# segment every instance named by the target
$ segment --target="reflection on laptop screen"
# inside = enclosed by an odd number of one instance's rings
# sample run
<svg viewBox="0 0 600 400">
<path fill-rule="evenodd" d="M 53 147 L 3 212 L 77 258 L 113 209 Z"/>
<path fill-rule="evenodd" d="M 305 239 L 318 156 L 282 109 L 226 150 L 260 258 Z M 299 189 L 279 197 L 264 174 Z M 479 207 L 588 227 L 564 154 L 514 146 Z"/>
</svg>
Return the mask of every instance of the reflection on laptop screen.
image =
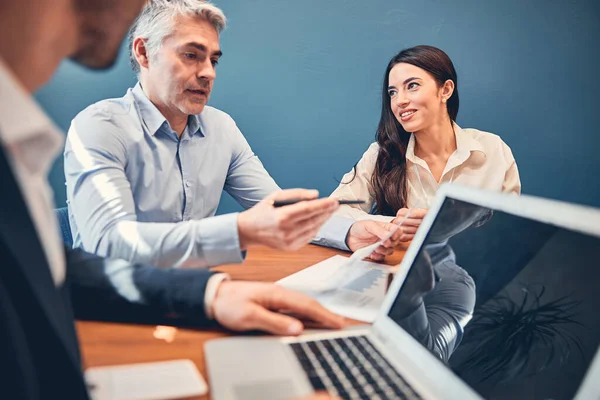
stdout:
<svg viewBox="0 0 600 400">
<path fill-rule="evenodd" d="M 598 284 L 600 277 L 600 238 L 550 225 L 448 198 L 444 203 L 412 266 L 410 271 L 388 315 L 444 362 L 462 379 L 483 397 L 490 399 L 571 399 L 576 392 L 598 348 L 600 335 L 600 313 L 598 309 Z"/>
</svg>

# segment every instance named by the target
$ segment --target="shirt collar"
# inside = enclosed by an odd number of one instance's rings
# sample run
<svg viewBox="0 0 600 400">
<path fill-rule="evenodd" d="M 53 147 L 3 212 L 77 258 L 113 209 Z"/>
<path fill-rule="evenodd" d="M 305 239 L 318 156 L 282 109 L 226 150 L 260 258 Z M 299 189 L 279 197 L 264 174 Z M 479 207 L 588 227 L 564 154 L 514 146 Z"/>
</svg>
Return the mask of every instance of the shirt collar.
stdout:
<svg viewBox="0 0 600 400">
<path fill-rule="evenodd" d="M 200 116 L 198 115 L 192 115 L 188 116 L 188 122 L 187 126 L 188 132 L 190 136 L 197 134 L 204 136 L 202 125 L 200 121 Z"/>
<path fill-rule="evenodd" d="M 478 141 L 468 132 L 464 130 L 457 124 L 453 123 L 457 145 L 457 152 L 458 154 L 462 153 L 466 156 L 465 160 L 469 157 L 470 153 L 474 151 L 478 151 L 486 155 L 485 149 L 482 144 Z"/>
<path fill-rule="evenodd" d="M 167 120 L 153 103 L 149 99 L 143 90 L 139 81 L 132 90 L 131 88 L 131 93 L 135 102 L 136 106 L 139 111 L 143 121 L 148 129 L 150 135 L 154 136 L 163 126 L 167 126 L 168 124 Z M 197 133 L 202 134 L 202 129 L 198 115 L 190 115 L 188 118 L 188 123 L 186 128 L 190 137 Z"/>
<path fill-rule="evenodd" d="M 40 153 L 45 162 L 53 160 L 64 144 L 64 136 L 54 123 L 50 119 L 4 63 L 0 58 L 0 138 L 5 145 L 19 147 L 27 149 L 31 146 L 20 146 L 35 141 L 44 144 L 45 151 Z"/>
<path fill-rule="evenodd" d="M 464 130 L 457 124 L 453 123 L 457 148 L 454 154 L 449 158 L 447 169 L 450 169 L 465 162 L 470 156 L 472 151 L 477 151 L 482 152 L 485 156 L 485 150 L 482 144 L 474 138 L 471 134 Z M 411 134 L 406 152 L 406 157 L 409 161 L 427 168 L 423 160 L 417 157 L 414 152 L 415 144 L 415 139 L 414 134 Z"/>
</svg>

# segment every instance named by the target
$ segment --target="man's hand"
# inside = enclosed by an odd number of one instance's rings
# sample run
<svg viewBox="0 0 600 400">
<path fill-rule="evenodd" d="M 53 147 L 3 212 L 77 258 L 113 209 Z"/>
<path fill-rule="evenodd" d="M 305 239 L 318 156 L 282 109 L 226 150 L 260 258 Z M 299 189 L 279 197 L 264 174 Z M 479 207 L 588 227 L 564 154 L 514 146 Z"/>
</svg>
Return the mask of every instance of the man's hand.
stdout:
<svg viewBox="0 0 600 400">
<path fill-rule="evenodd" d="M 390 232 L 395 231 L 393 235 L 374 251 L 369 258 L 376 261 L 381 261 L 388 255 L 392 254 L 396 246 L 404 239 L 403 228 L 390 223 L 370 220 L 362 220 L 354 223 L 350 229 L 347 237 L 346 242 L 350 250 L 354 251 L 377 242 L 390 234 Z"/>
<path fill-rule="evenodd" d="M 235 331 L 260 330 L 279 335 L 299 335 L 303 332 L 304 326 L 300 320 L 289 315 L 284 315 L 279 311 L 294 315 L 301 319 L 315 323 L 321 327 L 338 329 L 346 326 L 346 320 L 342 317 L 328 311 L 315 300 L 303 294 L 289 290 L 277 285 L 268 283 L 232 281 L 223 281 L 219 286 L 212 304 L 212 310 L 215 320 L 225 327 Z"/>
<path fill-rule="evenodd" d="M 327 198 L 317 200 L 318 194 L 317 190 L 295 189 L 277 192 L 269 196 L 252 208 L 240 214 L 238 220 L 238 227 L 241 249 L 246 249 L 252 245 L 262 244 L 276 249 L 295 250 L 309 243 L 316 235 L 321 227 L 339 206 L 338 200 Z M 273 201 L 289 200 L 290 199 L 303 199 L 308 200 L 287 206 L 277 208 L 273 207 Z"/>
<path fill-rule="evenodd" d="M 403 229 L 404 235 L 402 241 L 409 241 L 413 240 L 415 234 L 423 219 L 428 211 L 427 209 L 415 208 L 411 209 L 406 208 L 402 208 L 397 212 L 397 216 L 390 222 L 397 225 L 401 224 Z M 409 212 L 410 209 L 410 212 L 407 219 L 406 217 Z"/>
</svg>

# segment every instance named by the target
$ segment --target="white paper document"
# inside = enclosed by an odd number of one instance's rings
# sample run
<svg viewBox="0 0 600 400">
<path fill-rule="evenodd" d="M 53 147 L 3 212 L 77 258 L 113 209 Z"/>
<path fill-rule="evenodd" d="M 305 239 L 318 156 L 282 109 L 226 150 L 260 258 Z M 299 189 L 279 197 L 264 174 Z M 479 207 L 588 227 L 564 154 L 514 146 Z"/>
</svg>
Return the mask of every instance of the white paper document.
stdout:
<svg viewBox="0 0 600 400">
<path fill-rule="evenodd" d="M 172 360 L 174 361 L 155 362 L 114 366 L 88 368 L 85 374 L 91 396 L 95 400 L 161 400 L 178 399 L 206 394 L 208 390 L 206 383 L 191 360 Z"/>
<path fill-rule="evenodd" d="M 367 322 L 373 322 L 383 302 L 387 287 L 387 277 L 391 267 L 372 262 L 364 261 L 337 255 L 287 277 L 276 282 L 282 286 L 305 293 L 316 299 L 325 307 L 331 311 L 346 317 Z"/>
</svg>

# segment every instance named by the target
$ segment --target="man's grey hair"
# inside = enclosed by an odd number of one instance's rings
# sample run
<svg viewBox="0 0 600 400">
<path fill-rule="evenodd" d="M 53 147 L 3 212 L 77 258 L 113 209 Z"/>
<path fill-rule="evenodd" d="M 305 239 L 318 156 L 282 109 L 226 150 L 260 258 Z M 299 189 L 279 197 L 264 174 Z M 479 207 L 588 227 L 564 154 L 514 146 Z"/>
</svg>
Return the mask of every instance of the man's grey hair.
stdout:
<svg viewBox="0 0 600 400">
<path fill-rule="evenodd" d="M 140 66 L 135 57 L 133 49 L 133 41 L 138 37 L 143 37 L 146 41 L 146 45 L 147 53 L 149 57 L 153 56 L 159 49 L 163 42 L 164 38 L 172 32 L 174 28 L 173 23 L 176 17 L 183 15 L 186 16 L 198 17 L 210 23 L 216 30 L 219 34 L 226 26 L 226 18 L 223 12 L 219 8 L 207 1 L 199 0 L 150 0 L 146 5 L 131 27 L 128 37 L 130 61 L 132 68 L 138 76 L 140 72 Z"/>
</svg>

